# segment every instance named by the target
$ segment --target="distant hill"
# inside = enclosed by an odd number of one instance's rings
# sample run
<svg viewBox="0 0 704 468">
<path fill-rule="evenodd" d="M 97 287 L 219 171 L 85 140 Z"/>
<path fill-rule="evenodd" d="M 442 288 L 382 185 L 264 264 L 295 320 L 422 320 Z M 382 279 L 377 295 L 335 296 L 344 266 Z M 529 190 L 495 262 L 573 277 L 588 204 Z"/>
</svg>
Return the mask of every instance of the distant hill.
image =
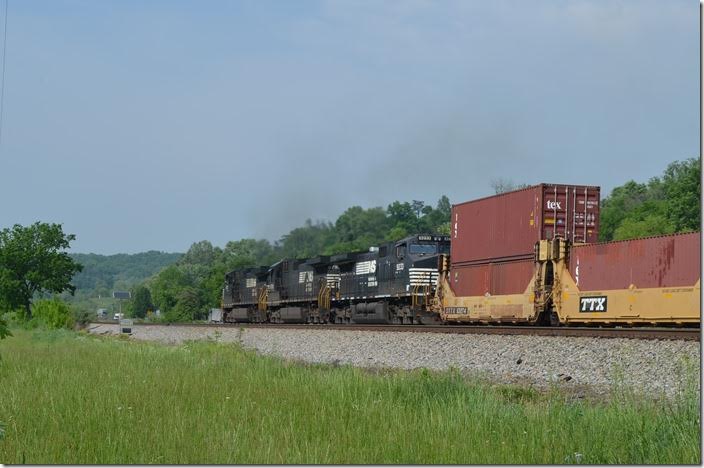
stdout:
<svg viewBox="0 0 704 468">
<path fill-rule="evenodd" d="M 143 281 L 150 276 L 158 272 L 165 267 L 174 263 L 182 257 L 182 253 L 168 253 L 156 251 L 150 251 L 142 253 L 106 255 L 73 253 L 69 255 L 83 266 L 83 271 L 75 275 L 72 282 L 77 288 L 77 292 L 84 292 L 92 291 L 99 294 L 108 295 L 115 289 L 127 289 Z"/>
</svg>

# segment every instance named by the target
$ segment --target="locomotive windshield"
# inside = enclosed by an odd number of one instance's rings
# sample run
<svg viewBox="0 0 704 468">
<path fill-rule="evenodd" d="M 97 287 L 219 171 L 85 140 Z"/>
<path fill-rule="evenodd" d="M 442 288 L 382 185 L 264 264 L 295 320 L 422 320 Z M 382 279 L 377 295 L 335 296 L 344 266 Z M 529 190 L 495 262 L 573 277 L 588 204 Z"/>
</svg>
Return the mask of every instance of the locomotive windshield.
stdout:
<svg viewBox="0 0 704 468">
<path fill-rule="evenodd" d="M 409 247 L 409 253 L 413 255 L 432 255 L 437 253 L 437 244 L 411 244 Z"/>
</svg>

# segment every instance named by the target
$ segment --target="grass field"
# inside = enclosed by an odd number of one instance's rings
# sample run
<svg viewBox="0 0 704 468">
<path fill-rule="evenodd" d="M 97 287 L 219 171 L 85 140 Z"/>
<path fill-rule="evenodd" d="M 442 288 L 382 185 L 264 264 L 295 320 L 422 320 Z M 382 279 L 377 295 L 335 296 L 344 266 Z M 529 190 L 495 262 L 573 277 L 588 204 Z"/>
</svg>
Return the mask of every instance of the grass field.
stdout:
<svg viewBox="0 0 704 468">
<path fill-rule="evenodd" d="M 407 463 L 532 463 L 675 463 L 700 464 L 699 394 L 695 386 L 673 401 L 656 402 L 619 393 L 605 402 L 570 401 L 558 392 L 539 393 L 527 388 L 494 386 L 468 381 L 457 373 L 403 372 L 371 373 L 348 367 L 306 366 L 258 356 L 232 345 L 209 342 L 170 346 L 88 336 L 71 332 L 15 331 L 15 336 L 0 342 L 0 422 L 3 426 L 0 444 L 0 463 L 64 464 L 295 463 Z"/>
</svg>

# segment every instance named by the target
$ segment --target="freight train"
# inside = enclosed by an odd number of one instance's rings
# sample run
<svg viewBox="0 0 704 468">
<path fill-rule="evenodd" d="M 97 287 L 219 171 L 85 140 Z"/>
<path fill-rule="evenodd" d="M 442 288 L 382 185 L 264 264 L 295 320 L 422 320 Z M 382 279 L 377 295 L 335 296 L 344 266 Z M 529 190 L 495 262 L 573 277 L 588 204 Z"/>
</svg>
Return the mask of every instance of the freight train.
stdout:
<svg viewBox="0 0 704 468">
<path fill-rule="evenodd" d="M 362 251 L 307 259 L 284 259 L 271 266 L 236 270 L 226 274 L 222 298 L 224 322 L 429 324 L 444 323 L 572 325 L 700 325 L 700 233 L 677 234 L 598 244 L 599 214 L 599 187 L 552 184 L 540 184 L 526 188 L 452 206 L 451 236 L 419 234 Z"/>
</svg>

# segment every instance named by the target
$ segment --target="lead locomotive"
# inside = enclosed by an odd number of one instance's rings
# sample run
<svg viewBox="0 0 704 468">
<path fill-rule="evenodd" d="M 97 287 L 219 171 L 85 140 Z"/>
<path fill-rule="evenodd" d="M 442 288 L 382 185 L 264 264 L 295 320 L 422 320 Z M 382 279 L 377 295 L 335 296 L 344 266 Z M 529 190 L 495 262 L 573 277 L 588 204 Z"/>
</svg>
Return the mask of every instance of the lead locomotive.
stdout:
<svg viewBox="0 0 704 468">
<path fill-rule="evenodd" d="M 437 285 L 439 257 L 443 254 L 449 254 L 450 236 L 418 235 L 370 248 L 368 252 L 357 252 L 303 259 L 284 259 L 271 266 L 235 270 L 226 274 L 222 302 L 225 322 L 320 323 L 433 323 L 439 318 L 428 310 Z"/>
</svg>

